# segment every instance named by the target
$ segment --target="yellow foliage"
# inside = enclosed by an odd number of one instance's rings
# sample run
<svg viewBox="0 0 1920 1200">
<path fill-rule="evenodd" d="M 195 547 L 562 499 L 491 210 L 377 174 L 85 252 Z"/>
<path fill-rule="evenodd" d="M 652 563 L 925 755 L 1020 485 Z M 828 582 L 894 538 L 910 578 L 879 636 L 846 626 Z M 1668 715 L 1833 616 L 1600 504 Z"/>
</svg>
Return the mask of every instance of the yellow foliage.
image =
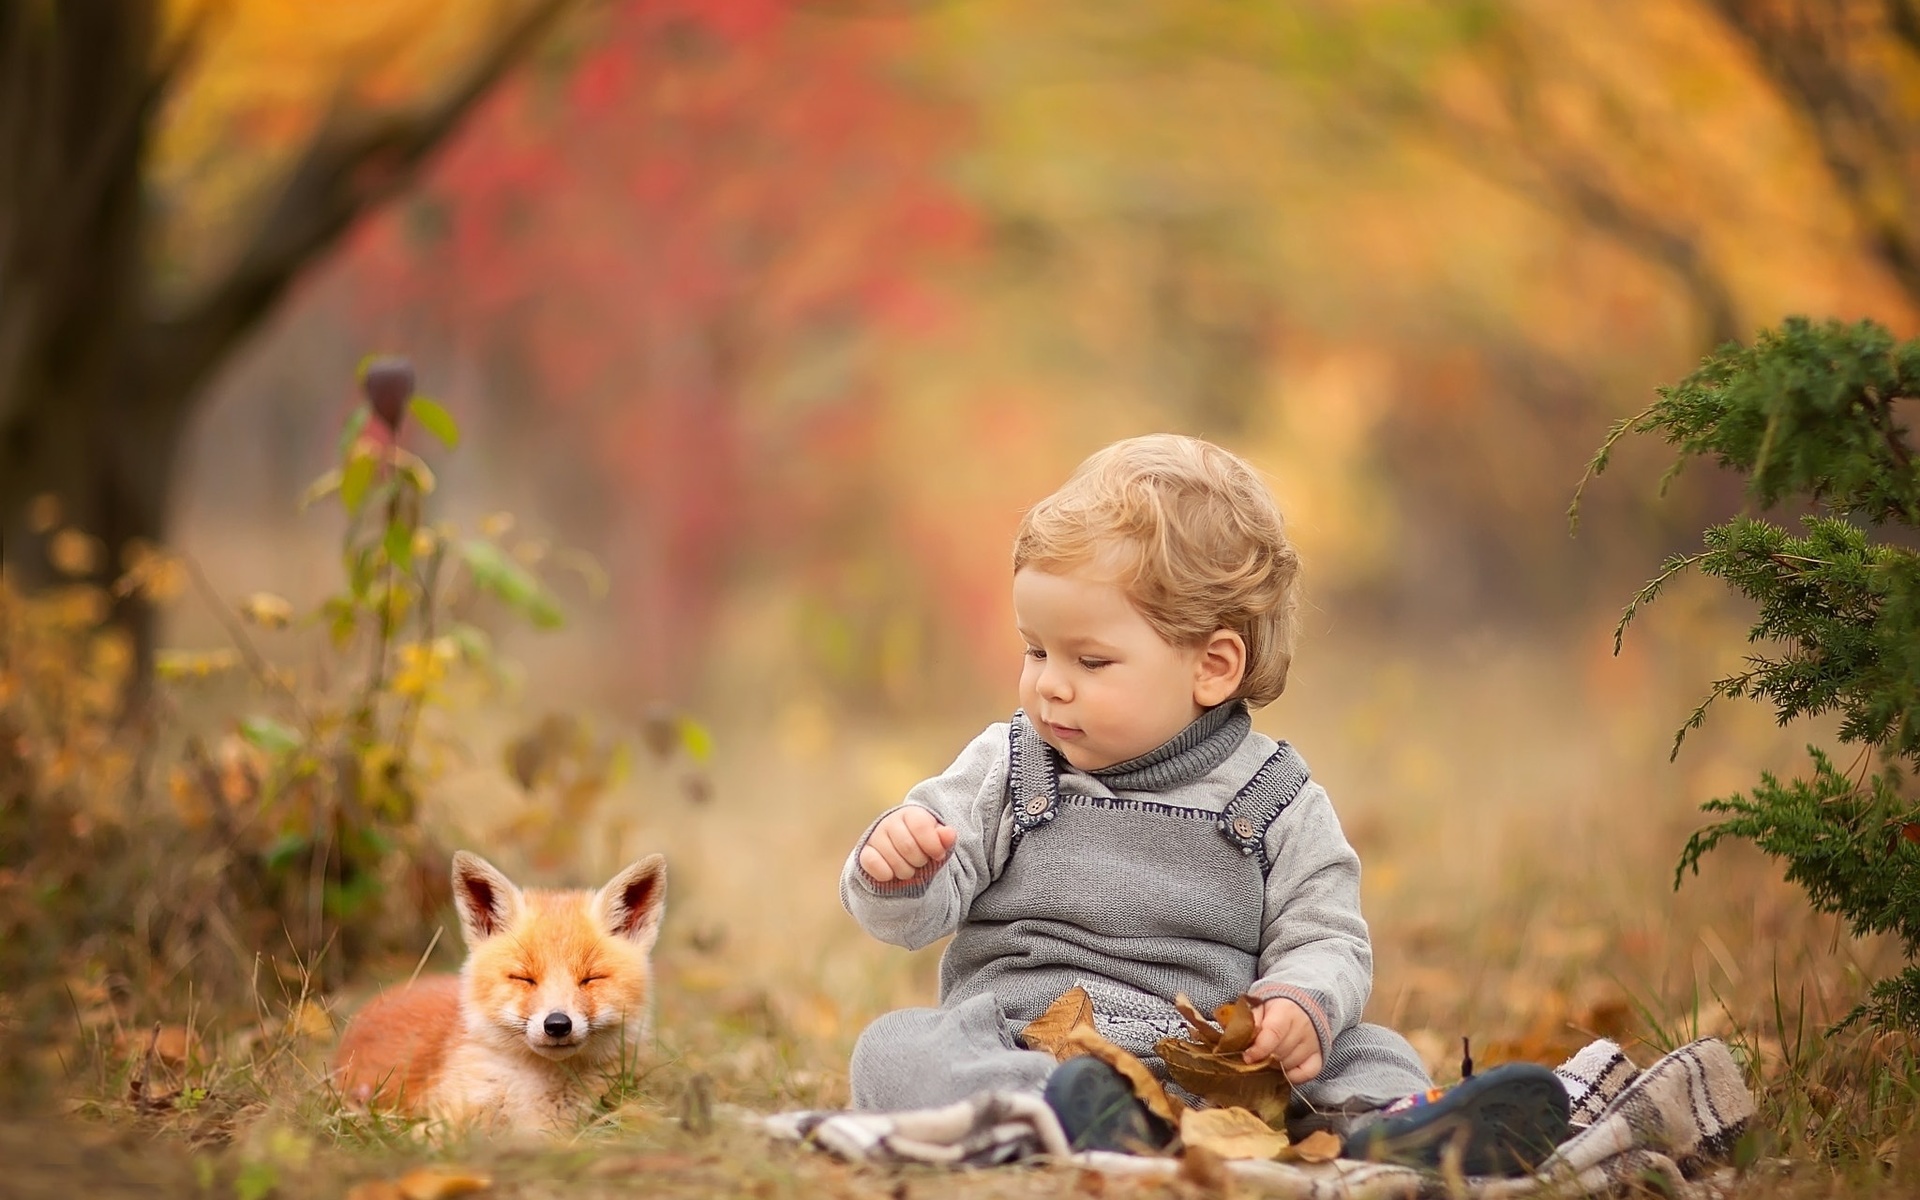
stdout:
<svg viewBox="0 0 1920 1200">
<path fill-rule="evenodd" d="M 299 0 L 173 0 L 165 6 L 164 54 L 190 38 L 189 68 L 170 96 L 156 138 L 149 183 L 162 197 L 161 258 L 183 266 L 178 282 L 190 288 L 200 275 L 233 253 L 234 217 L 255 211 L 272 198 L 273 185 L 288 169 L 330 112 L 417 108 L 442 91 L 448 79 L 476 56 L 490 35 L 527 6 L 525 0 L 464 0 L 456 5 L 429 0 L 334 0 L 318 5 Z"/>
</svg>

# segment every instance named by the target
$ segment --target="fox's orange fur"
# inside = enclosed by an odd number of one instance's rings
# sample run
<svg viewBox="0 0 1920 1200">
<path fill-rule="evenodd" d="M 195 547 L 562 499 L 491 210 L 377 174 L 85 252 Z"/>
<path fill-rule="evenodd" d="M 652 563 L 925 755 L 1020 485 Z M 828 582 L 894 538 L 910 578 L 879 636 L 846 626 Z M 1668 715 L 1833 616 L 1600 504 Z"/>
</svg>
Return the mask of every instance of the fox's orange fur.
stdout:
<svg viewBox="0 0 1920 1200">
<path fill-rule="evenodd" d="M 336 1053 L 335 1076 L 349 1100 L 460 1123 L 479 1121 L 514 1128 L 552 1128 L 574 1122 L 604 1091 L 607 1078 L 650 1041 L 652 1000 L 651 950 L 658 934 L 665 892 L 665 862 L 658 854 L 632 864 L 597 892 L 521 890 L 487 862 L 463 851 L 453 856 L 454 895 L 470 954 L 459 976 L 429 976 L 376 997 L 349 1023 Z"/>
</svg>

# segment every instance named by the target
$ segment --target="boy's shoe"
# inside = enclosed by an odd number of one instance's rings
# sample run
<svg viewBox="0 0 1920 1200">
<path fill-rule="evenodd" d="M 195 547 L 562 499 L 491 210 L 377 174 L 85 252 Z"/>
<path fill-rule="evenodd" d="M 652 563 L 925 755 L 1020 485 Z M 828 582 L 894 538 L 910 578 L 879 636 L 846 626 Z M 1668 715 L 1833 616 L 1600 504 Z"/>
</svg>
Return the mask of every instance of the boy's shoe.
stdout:
<svg viewBox="0 0 1920 1200">
<path fill-rule="evenodd" d="M 1164 1148 L 1172 1140 L 1172 1130 L 1146 1109 L 1124 1077 L 1111 1065 L 1089 1055 L 1072 1058 L 1053 1069 L 1042 1094 L 1059 1120 L 1072 1150 L 1100 1150 L 1133 1153 L 1148 1152 Z"/>
<path fill-rule="evenodd" d="M 1447 1089 L 1411 1096 L 1383 1110 L 1376 1119 L 1347 1135 L 1341 1156 L 1438 1169 L 1456 1158 L 1459 1171 L 1468 1176 L 1529 1175 L 1570 1133 L 1568 1092 L 1551 1069 L 1531 1063 L 1509 1063 L 1490 1069 Z"/>
</svg>

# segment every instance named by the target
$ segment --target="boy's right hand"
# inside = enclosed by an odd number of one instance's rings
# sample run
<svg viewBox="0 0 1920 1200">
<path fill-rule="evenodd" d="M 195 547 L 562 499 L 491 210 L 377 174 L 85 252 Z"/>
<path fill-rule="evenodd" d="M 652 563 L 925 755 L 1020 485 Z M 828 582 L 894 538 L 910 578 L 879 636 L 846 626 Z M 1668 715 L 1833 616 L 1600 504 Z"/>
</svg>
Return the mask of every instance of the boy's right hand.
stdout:
<svg viewBox="0 0 1920 1200">
<path fill-rule="evenodd" d="M 859 853 L 858 861 L 861 868 L 872 881 L 883 883 L 909 879 L 931 864 L 937 865 L 946 859 L 957 838 L 956 830 L 940 823 L 930 810 L 914 805 L 907 805 L 886 816 L 877 824 Z"/>
</svg>

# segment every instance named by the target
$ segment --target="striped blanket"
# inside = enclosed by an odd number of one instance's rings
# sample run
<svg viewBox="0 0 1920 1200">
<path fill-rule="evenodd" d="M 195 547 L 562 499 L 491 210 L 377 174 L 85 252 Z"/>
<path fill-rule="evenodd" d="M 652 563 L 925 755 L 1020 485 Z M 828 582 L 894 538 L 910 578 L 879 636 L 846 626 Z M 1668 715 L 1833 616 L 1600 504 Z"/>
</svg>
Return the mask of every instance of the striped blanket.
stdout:
<svg viewBox="0 0 1920 1200">
<path fill-rule="evenodd" d="M 1637 1188 L 1687 1200 L 1710 1200 L 1730 1191 L 1732 1146 L 1754 1116 L 1754 1103 L 1743 1072 L 1723 1042 L 1709 1037 L 1676 1049 L 1642 1072 L 1610 1040 L 1595 1041 L 1556 1069 L 1570 1095 L 1574 1132 L 1531 1177 L 1453 1180 L 1401 1166 L 1341 1160 L 1317 1164 L 1242 1160 L 1221 1164 L 1225 1171 L 1264 1193 L 1303 1200 L 1412 1200 L 1464 1194 L 1496 1200 L 1520 1197 L 1594 1195 Z M 1146 1178 L 1174 1178 L 1183 1168 L 1176 1158 L 1070 1151 L 1055 1116 L 1039 1096 L 1028 1093 L 987 1093 L 951 1106 L 910 1112 L 793 1112 L 763 1118 L 766 1129 L 777 1137 L 805 1142 L 849 1161 L 973 1167 L 1029 1160 L 1062 1161 L 1112 1174 Z"/>
</svg>

